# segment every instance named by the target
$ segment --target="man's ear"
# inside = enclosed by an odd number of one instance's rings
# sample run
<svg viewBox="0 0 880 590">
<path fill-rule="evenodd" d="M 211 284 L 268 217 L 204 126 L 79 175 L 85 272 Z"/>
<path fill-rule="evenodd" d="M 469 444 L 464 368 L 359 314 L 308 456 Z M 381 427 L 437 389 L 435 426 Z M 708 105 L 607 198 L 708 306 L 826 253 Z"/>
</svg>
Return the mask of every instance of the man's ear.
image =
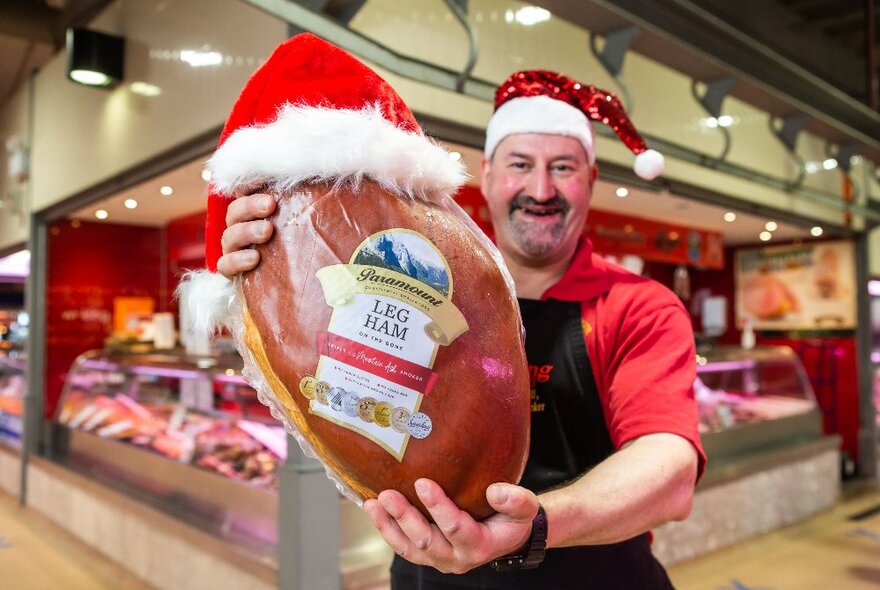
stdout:
<svg viewBox="0 0 880 590">
<path fill-rule="evenodd" d="M 591 168 L 591 183 L 594 184 L 598 177 L 598 164 L 594 164 Z"/>
</svg>

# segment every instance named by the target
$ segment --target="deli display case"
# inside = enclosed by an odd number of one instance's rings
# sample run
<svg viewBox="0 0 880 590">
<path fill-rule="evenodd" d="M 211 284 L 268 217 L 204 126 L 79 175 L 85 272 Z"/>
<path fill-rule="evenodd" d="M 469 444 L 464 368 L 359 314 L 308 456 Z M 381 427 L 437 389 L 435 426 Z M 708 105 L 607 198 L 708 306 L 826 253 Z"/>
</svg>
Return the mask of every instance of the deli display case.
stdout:
<svg viewBox="0 0 880 590">
<path fill-rule="evenodd" d="M 97 350 L 80 355 L 70 368 L 53 424 L 53 460 L 90 478 L 265 558 L 273 557 L 277 540 L 277 472 L 287 453 L 286 432 L 270 415 L 241 375 L 242 360 L 237 355 L 199 356 L 153 352 L 138 353 Z"/>
<path fill-rule="evenodd" d="M 707 467 L 698 483 L 691 514 L 686 521 L 667 523 L 655 530 L 654 552 L 663 563 L 671 565 L 805 519 L 834 505 L 841 488 L 841 437 L 824 434 L 822 413 L 803 365 L 794 350 L 786 346 L 758 346 L 748 349 L 737 347 L 718 347 L 698 352 L 694 393 L 698 406 L 701 441 L 707 457 Z"/>
<path fill-rule="evenodd" d="M 822 438 L 822 415 L 806 372 L 799 358 L 791 348 L 784 346 L 762 346 L 749 349 L 734 347 L 719 347 L 698 356 L 694 394 L 698 405 L 701 437 L 710 465 L 710 474 L 744 461 L 763 453 L 791 447 Z"/>
<path fill-rule="evenodd" d="M 98 349 L 81 355 L 70 368 L 51 428 L 51 462 L 210 536 L 213 544 L 223 544 L 222 559 L 247 560 L 264 580 L 273 580 L 278 571 L 280 534 L 279 487 L 290 438 L 241 375 L 242 361 L 237 352 L 216 356 L 190 356 L 176 351 L 132 353 Z M 333 492 L 339 500 L 340 544 L 340 571 L 343 588 L 356 588 L 364 580 L 383 579 L 392 555 L 358 506 Z"/>
</svg>

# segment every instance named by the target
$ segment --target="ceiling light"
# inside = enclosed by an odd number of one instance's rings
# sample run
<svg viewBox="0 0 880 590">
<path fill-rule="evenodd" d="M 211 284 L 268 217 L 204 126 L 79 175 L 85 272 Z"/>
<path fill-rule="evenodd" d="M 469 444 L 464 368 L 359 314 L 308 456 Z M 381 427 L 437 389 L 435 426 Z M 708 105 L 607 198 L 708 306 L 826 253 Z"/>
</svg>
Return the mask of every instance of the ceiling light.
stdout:
<svg viewBox="0 0 880 590">
<path fill-rule="evenodd" d="M 151 97 L 157 96 L 161 94 L 161 89 L 157 86 L 145 82 L 137 81 L 130 84 L 130 89 L 133 93 L 144 96 Z"/>
<path fill-rule="evenodd" d="M 129 209 L 134 209 L 138 206 L 138 202 L 134 199 L 129 198 L 124 201 L 124 206 Z"/>
<path fill-rule="evenodd" d="M 765 229 L 770 232 L 772 232 L 778 229 L 778 225 L 776 222 L 772 221 L 768 221 L 765 225 Z"/>
<path fill-rule="evenodd" d="M 68 77 L 75 82 L 86 85 L 109 88 L 122 80 L 123 76 L 124 52 L 124 39 L 119 37 L 95 31 L 78 28 L 69 28 L 67 32 L 66 40 L 67 70 Z"/>
<path fill-rule="evenodd" d="M 724 221 L 728 222 L 732 222 L 735 221 L 737 217 L 735 213 L 729 211 L 724 213 L 723 217 Z"/>
<path fill-rule="evenodd" d="M 822 168 L 826 170 L 830 170 L 835 169 L 838 165 L 837 159 L 832 158 L 828 158 L 822 162 Z"/>
<path fill-rule="evenodd" d="M 183 50 L 180 53 L 180 60 L 188 64 L 192 67 L 197 67 L 212 66 L 221 64 L 223 60 L 222 56 L 219 52 L 213 51 Z"/>
<path fill-rule="evenodd" d="M 102 220 L 106 219 L 110 216 L 109 215 L 107 211 L 103 209 L 98 209 L 94 214 L 97 219 Z"/>
<path fill-rule="evenodd" d="M 514 19 L 519 23 L 525 26 L 531 26 L 549 20 L 552 14 L 546 9 L 535 6 L 526 6 L 517 10 L 513 16 Z"/>
<path fill-rule="evenodd" d="M 170 186 L 166 185 L 161 187 L 159 191 L 161 195 L 165 196 L 169 196 L 173 194 L 173 188 Z"/>
<path fill-rule="evenodd" d="M 450 151 L 449 154 L 450 158 L 455 161 L 460 161 L 462 156 L 460 152 L 454 151 Z"/>
<path fill-rule="evenodd" d="M 821 236 L 824 232 L 823 228 L 819 226 L 815 226 L 810 229 L 810 234 L 815 237 L 817 237 Z"/>
<path fill-rule="evenodd" d="M 727 127 L 731 126 L 734 122 L 734 118 L 729 115 L 722 115 L 717 118 L 717 124 L 722 127 Z"/>
<path fill-rule="evenodd" d="M 627 188 L 623 187 L 618 187 L 620 188 L 617 188 L 615 193 L 617 197 L 624 198 L 628 196 L 629 192 Z"/>
<path fill-rule="evenodd" d="M 102 87 L 107 87 L 111 84 L 112 80 L 108 75 L 100 72 L 90 70 L 76 69 L 69 72 L 70 79 L 80 84 L 89 86 Z"/>
<path fill-rule="evenodd" d="M 762 231 L 759 235 L 759 239 L 762 241 L 768 241 L 772 238 L 772 234 L 768 231 Z"/>
<path fill-rule="evenodd" d="M 812 174 L 816 172 L 820 169 L 820 165 L 818 163 L 814 162 L 807 162 L 805 165 L 805 170 L 808 174 Z"/>
<path fill-rule="evenodd" d="M 709 117 L 707 118 L 702 118 L 699 122 L 701 126 L 709 128 L 714 128 L 718 127 L 718 120 L 714 117 Z"/>
<path fill-rule="evenodd" d="M 70 224 L 72 228 L 79 228 L 81 225 L 81 223 L 79 219 L 75 219 L 71 220 Z"/>
<path fill-rule="evenodd" d="M 212 177 L 211 172 L 206 169 L 201 171 L 201 178 L 206 182 L 210 182 L 210 181 Z"/>
</svg>

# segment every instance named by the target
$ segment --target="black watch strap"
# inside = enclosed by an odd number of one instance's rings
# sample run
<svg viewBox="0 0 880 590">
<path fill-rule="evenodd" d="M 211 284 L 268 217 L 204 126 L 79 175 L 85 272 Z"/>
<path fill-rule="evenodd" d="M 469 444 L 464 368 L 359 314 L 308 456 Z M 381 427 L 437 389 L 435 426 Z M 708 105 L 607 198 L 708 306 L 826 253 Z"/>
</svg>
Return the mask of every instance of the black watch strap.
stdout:
<svg viewBox="0 0 880 590">
<path fill-rule="evenodd" d="M 490 566 L 497 572 L 536 568 L 544 560 L 547 536 L 547 518 L 543 507 L 539 505 L 537 513 L 533 520 L 531 533 L 524 548 L 517 553 L 500 557 L 490 562 Z"/>
</svg>

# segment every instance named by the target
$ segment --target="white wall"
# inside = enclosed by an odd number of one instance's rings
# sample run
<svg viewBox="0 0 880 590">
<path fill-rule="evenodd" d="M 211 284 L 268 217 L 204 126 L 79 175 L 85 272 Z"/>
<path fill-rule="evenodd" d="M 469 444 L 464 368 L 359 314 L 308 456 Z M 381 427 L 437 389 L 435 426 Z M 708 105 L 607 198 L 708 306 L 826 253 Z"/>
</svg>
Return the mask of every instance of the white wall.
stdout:
<svg viewBox="0 0 880 590">
<path fill-rule="evenodd" d="M 24 86 L 14 93 L 0 112 L 0 151 L 3 155 L 0 171 L 0 252 L 24 244 L 28 239 L 30 203 L 28 183 L 20 184 L 12 182 L 8 175 L 7 168 L 8 153 L 5 148 L 6 139 L 17 136 L 26 146 L 28 136 L 27 121 L 28 88 Z"/>
<path fill-rule="evenodd" d="M 172 2 L 165 0 L 119 0 L 107 10 L 89 27 L 122 36 L 126 39 L 125 84 L 111 91 L 75 85 L 66 78 L 64 51 L 55 56 L 38 75 L 36 84 L 33 199 L 36 212 L 222 124 L 244 83 L 259 64 L 286 35 L 287 26 L 239 0 L 191 0 Z M 213 50 L 225 56 L 223 65 L 195 69 L 180 60 L 180 51 L 186 49 Z M 137 81 L 147 82 L 160 88 L 161 95 L 149 98 L 132 93 L 130 84 Z"/>
</svg>

